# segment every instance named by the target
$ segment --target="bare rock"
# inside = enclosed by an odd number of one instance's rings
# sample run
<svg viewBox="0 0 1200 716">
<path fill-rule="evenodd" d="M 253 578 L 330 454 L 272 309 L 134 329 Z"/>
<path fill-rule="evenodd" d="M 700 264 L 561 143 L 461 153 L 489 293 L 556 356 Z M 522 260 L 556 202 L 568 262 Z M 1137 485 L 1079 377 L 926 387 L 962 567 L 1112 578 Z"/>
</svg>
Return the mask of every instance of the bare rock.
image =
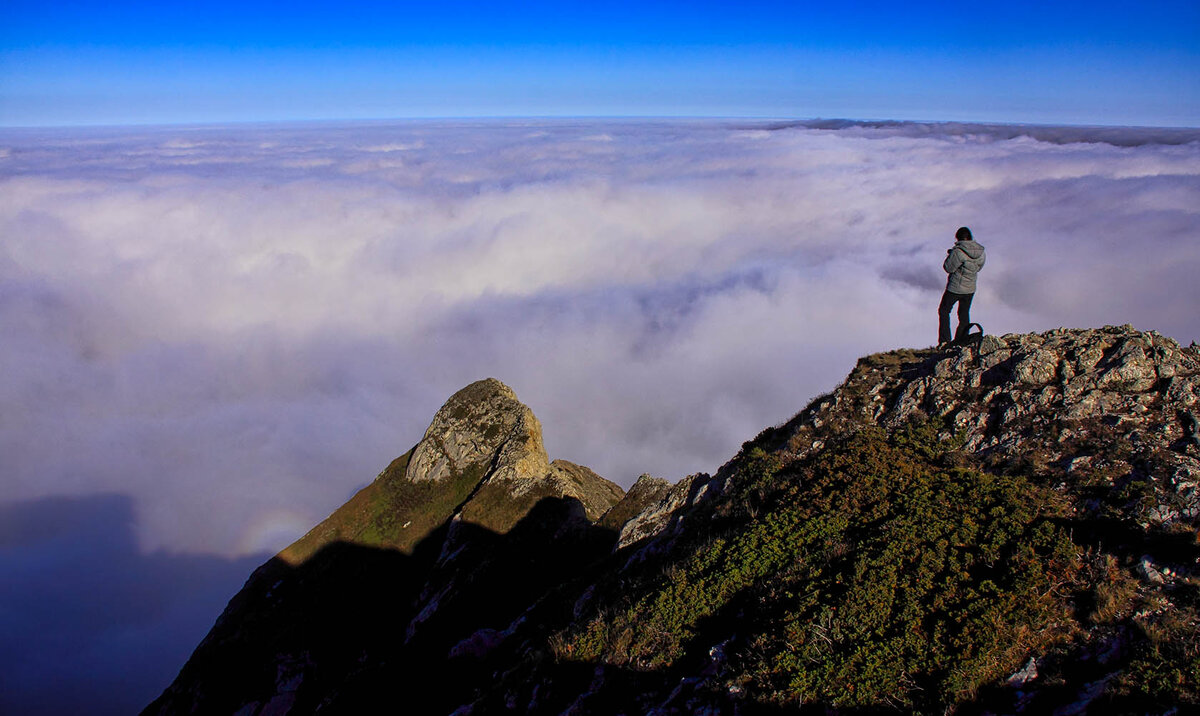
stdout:
<svg viewBox="0 0 1200 716">
<path fill-rule="evenodd" d="M 499 532 L 506 532 L 529 512 L 538 501 L 547 498 L 566 498 L 578 500 L 588 520 L 596 520 L 624 496 L 621 488 L 587 468 L 564 460 L 550 462 L 544 447 L 541 423 L 529 408 L 519 401 L 512 389 L 497 380 L 491 378 L 471 384 L 454 394 L 436 414 L 423 439 L 414 449 L 405 477 L 412 482 L 458 480 L 464 475 L 475 476 L 469 493 L 455 514 L 455 520 L 465 520 Z"/>
<path fill-rule="evenodd" d="M 659 534 L 669 528 L 677 528 L 684 518 L 687 511 L 702 500 L 719 492 L 713 488 L 717 480 L 705 473 L 697 473 L 681 480 L 662 493 L 658 500 L 650 504 L 641 512 L 626 522 L 620 532 L 617 549 L 636 543 Z"/>
<path fill-rule="evenodd" d="M 454 394 L 436 414 L 420 443 L 415 447 L 405 475 L 409 481 L 441 481 L 465 472 L 471 467 L 479 464 L 496 465 L 492 471 L 505 477 L 534 474 L 546 474 L 549 470 L 549 462 L 542 444 L 542 433 L 540 424 L 529 409 L 517 400 L 515 393 L 500 381 L 489 378 L 471 384 Z"/>
<path fill-rule="evenodd" d="M 616 484 L 603 478 L 588 468 L 565 460 L 554 460 L 551 464 L 550 481 L 565 495 L 571 495 L 580 500 L 589 519 L 593 521 L 598 520 L 609 511 L 625 497 L 624 491 Z"/>
<path fill-rule="evenodd" d="M 630 520 L 640 515 L 651 507 L 660 503 L 672 489 L 672 484 L 664 479 L 643 474 L 625 494 L 621 501 L 614 505 L 600 520 L 601 525 L 615 531 L 620 532 Z"/>
<path fill-rule="evenodd" d="M 531 410 L 519 401 L 513 391 L 500 381 L 490 378 L 471 384 L 454 394 L 436 414 L 422 440 L 414 449 L 404 477 L 412 482 L 453 480 L 463 475 L 475 475 L 474 487 L 457 516 L 501 532 L 508 530 L 528 512 L 538 500 L 549 497 L 574 498 L 582 504 L 588 520 L 596 520 L 624 495 L 618 486 L 585 467 L 561 460 L 551 463 L 544 448 L 541 424 Z"/>
<path fill-rule="evenodd" d="M 1052 381 L 1057 374 L 1058 362 L 1058 355 L 1050 350 L 1035 350 L 1020 358 L 1013 368 L 1013 376 L 1016 382 L 1033 386 L 1042 386 Z"/>
<path fill-rule="evenodd" d="M 1037 679 L 1038 673 L 1037 660 L 1031 656 L 1021 669 L 1011 675 L 1006 679 L 1006 683 L 1015 686 L 1022 686 Z"/>
<path fill-rule="evenodd" d="M 1163 584 L 1165 580 L 1161 571 L 1155 567 L 1149 556 L 1143 556 L 1138 565 L 1138 570 L 1145 580 L 1153 584 Z"/>
</svg>

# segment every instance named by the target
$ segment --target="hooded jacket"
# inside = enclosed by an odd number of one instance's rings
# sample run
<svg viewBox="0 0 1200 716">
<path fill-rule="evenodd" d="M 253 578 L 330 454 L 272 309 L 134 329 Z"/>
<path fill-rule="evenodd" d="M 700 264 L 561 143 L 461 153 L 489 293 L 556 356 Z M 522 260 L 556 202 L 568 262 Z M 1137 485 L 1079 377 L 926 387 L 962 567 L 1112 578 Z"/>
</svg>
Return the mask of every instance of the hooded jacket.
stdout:
<svg viewBox="0 0 1200 716">
<path fill-rule="evenodd" d="M 984 247 L 973 240 L 956 241 L 956 246 L 949 250 L 943 265 L 944 270 L 949 274 L 946 290 L 952 293 L 965 294 L 973 294 L 976 289 L 976 276 L 978 272 L 984 265 L 986 257 Z"/>
</svg>

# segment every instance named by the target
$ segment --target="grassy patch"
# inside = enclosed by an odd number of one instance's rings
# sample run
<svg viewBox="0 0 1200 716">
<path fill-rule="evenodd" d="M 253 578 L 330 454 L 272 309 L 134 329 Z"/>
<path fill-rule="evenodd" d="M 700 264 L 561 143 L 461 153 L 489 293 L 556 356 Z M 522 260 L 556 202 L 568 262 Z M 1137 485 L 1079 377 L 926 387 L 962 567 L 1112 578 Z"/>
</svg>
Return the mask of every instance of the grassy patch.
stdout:
<svg viewBox="0 0 1200 716">
<path fill-rule="evenodd" d="M 405 475 L 412 451 L 392 462 L 379 477 L 302 538 L 281 552 L 280 557 L 292 564 L 300 564 L 328 544 L 340 541 L 364 546 L 396 549 L 410 554 L 418 543 L 451 516 L 453 510 L 465 500 L 484 476 L 486 465 L 482 463 L 472 464 L 461 472 L 454 472 L 448 480 L 414 482 L 407 480 Z"/>
<path fill-rule="evenodd" d="M 1200 707 L 1200 616 L 1194 608 L 1167 609 L 1159 614 L 1150 615 L 1137 622 L 1139 632 L 1133 646 L 1133 656 L 1126 671 L 1121 675 L 1114 691 L 1114 696 L 1130 699 L 1144 708 L 1183 704 Z"/>
</svg>

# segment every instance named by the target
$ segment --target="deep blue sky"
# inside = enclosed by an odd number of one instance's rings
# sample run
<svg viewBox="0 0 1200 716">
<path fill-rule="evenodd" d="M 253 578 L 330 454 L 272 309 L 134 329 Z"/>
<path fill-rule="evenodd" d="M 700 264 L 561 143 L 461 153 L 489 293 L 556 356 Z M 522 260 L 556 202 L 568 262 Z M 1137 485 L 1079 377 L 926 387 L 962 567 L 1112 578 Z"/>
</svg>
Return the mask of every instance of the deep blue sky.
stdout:
<svg viewBox="0 0 1200 716">
<path fill-rule="evenodd" d="M 675 2 L 377 3 L 132 2 L 92 3 L 7 0 L 0 13 L 0 125 L 100 124 L 451 116 L 683 115 L 977 120 L 1090 124 L 1200 125 L 1200 4 L 1193 0 L 1139 3 L 920 3 Z"/>
</svg>

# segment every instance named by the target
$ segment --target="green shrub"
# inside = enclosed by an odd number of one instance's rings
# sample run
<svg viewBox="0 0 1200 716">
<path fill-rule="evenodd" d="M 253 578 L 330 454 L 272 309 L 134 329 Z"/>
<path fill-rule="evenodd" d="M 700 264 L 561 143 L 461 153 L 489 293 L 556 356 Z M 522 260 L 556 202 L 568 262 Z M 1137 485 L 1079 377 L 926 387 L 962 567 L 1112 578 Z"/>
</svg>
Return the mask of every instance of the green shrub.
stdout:
<svg viewBox="0 0 1200 716">
<path fill-rule="evenodd" d="M 1140 629 L 1133 646 L 1133 655 L 1127 669 L 1121 676 L 1115 692 L 1146 705 L 1186 704 L 1200 707 L 1200 614 L 1190 608 L 1174 608 L 1138 621 Z"/>
<path fill-rule="evenodd" d="M 1029 654 L 1065 636 L 1069 623 L 1066 590 L 1078 567 L 1074 546 L 1052 519 L 1062 512 L 1053 493 L 1017 478 L 935 465 L 945 450 L 932 427 L 917 425 L 890 439 L 879 429 L 867 429 L 819 453 L 806 464 L 782 467 L 768 454 L 751 449 L 741 467 L 740 485 L 775 486 L 769 495 L 755 494 L 769 509 L 747 511 L 758 515 L 686 549 L 655 577 L 626 592 L 626 605 L 576 631 L 560 634 L 559 657 L 621 664 L 641 669 L 668 669 L 712 644 L 697 635 L 711 630 L 731 639 L 733 681 L 744 685 L 755 700 L 785 704 L 821 702 L 838 706 L 890 706 L 907 709 L 940 709 L 970 697 L 978 687 L 1014 671 Z M 734 499 L 751 499 L 752 489 Z"/>
</svg>

